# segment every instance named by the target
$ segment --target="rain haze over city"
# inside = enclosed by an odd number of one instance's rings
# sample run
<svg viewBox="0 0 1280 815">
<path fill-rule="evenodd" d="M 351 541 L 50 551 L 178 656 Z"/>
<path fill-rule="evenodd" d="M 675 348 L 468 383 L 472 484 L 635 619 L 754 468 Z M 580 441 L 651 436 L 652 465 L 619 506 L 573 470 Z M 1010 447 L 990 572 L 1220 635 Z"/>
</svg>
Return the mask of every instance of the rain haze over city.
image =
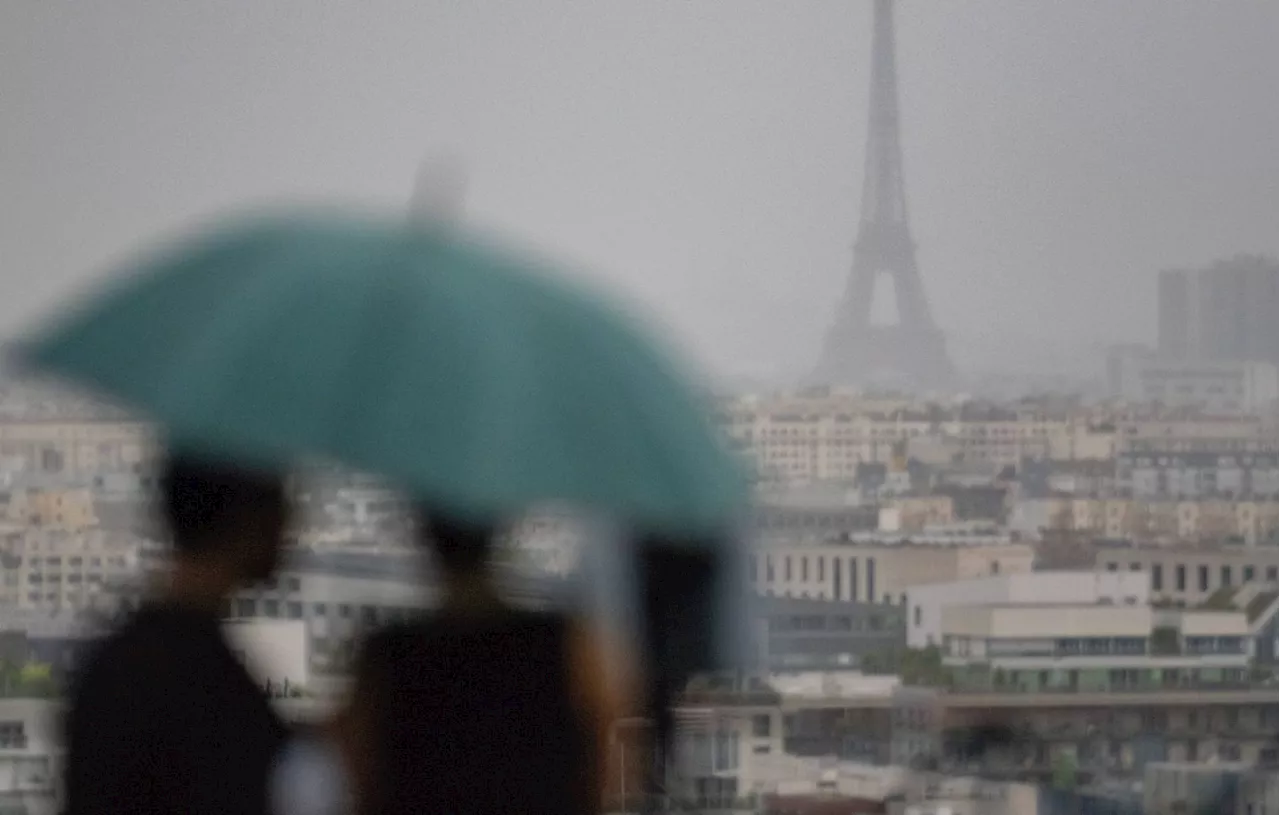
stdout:
<svg viewBox="0 0 1280 815">
<path fill-rule="evenodd" d="M 583 623 L 612 701 L 584 747 L 600 764 L 583 812 L 863 813 L 1276 813 L 1277 415 L 1280 10 L 1268 0 L 964 0 L 410 2 L 12 3 L 0 15 L 0 813 L 76 812 L 150 780 L 109 767 L 106 748 L 77 744 L 105 697 L 93 643 L 209 598 L 211 639 L 269 700 L 274 737 L 256 776 L 263 812 L 397 811 L 408 800 L 467 809 L 424 769 L 412 789 L 369 792 L 347 737 L 379 631 L 423 633 L 483 583 L 513 616 Z M 174 464 L 196 460 L 241 486 L 280 482 L 292 509 L 280 566 L 184 547 Z M 445 537 L 493 544 L 487 564 L 455 583 Z M 443 698 L 463 680 L 405 669 L 393 680 Z M 203 537 L 255 536 L 202 515 Z M 176 771 L 162 779 L 176 802 L 198 799 Z M 523 742 L 486 773 L 521 762 Z"/>
</svg>

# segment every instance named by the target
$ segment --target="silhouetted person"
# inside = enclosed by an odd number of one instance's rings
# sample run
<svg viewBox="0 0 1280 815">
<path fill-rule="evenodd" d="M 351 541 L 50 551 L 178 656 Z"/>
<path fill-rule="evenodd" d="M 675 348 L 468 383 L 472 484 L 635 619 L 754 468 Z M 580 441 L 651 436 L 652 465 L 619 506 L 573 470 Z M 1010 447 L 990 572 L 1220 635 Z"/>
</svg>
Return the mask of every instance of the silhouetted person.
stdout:
<svg viewBox="0 0 1280 815">
<path fill-rule="evenodd" d="M 617 703 L 594 639 L 567 616 L 512 609 L 500 599 L 489 569 L 495 529 L 450 522 L 433 516 L 420 536 L 434 553 L 445 595 L 439 612 L 418 620 L 391 626 L 369 637 L 357 665 L 356 681 L 349 706 L 335 724 L 360 813 L 386 815 L 417 813 L 543 815 L 586 815 L 600 810 L 603 789 L 600 758 Z"/>
<path fill-rule="evenodd" d="M 254 815 L 267 812 L 267 781 L 273 762 L 286 737 L 286 730 L 255 681 L 224 639 L 219 616 L 232 592 L 272 576 L 280 556 L 286 519 L 286 494 L 283 478 L 251 473 L 190 458 L 172 458 L 162 476 L 162 506 L 173 538 L 173 565 L 160 592 L 99 645 L 80 668 L 71 693 L 67 727 L 67 815 Z"/>
</svg>

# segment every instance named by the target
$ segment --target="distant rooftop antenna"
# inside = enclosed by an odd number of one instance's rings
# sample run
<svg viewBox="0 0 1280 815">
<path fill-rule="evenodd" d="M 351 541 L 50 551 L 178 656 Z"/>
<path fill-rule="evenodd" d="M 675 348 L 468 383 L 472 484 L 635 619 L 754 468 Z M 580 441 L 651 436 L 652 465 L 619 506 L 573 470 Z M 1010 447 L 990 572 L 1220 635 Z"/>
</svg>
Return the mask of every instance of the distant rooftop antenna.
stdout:
<svg viewBox="0 0 1280 815">
<path fill-rule="evenodd" d="M 458 222 L 464 213 L 468 177 L 464 163 L 457 155 L 442 155 L 424 161 L 420 168 L 410 206 L 411 217 L 417 222 L 450 224 Z"/>
</svg>

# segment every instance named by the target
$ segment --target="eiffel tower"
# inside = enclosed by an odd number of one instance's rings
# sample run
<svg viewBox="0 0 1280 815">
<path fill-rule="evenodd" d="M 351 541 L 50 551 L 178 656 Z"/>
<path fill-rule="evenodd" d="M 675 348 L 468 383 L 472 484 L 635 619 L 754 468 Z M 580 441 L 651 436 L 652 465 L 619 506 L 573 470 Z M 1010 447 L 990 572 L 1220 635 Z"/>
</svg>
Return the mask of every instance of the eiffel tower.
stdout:
<svg viewBox="0 0 1280 815">
<path fill-rule="evenodd" d="M 933 321 L 919 275 L 908 223 L 900 136 L 892 0 L 875 0 L 870 101 L 860 222 L 850 279 L 811 380 L 814 385 L 865 385 L 880 381 L 888 374 L 894 381 L 906 380 L 914 387 L 935 387 L 947 383 L 954 375 L 942 334 Z M 876 283 L 882 273 L 892 278 L 898 324 L 880 327 L 871 323 L 871 305 Z"/>
</svg>

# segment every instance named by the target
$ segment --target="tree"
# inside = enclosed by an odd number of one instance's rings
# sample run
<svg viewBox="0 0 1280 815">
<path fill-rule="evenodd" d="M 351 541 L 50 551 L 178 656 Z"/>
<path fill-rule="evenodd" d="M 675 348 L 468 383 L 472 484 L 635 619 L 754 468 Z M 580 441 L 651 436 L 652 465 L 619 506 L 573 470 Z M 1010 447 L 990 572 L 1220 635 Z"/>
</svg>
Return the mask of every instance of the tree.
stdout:
<svg viewBox="0 0 1280 815">
<path fill-rule="evenodd" d="M 1077 784 L 1077 763 L 1075 758 L 1072 754 L 1063 752 L 1054 759 L 1052 778 L 1053 788 L 1065 791 L 1073 791 Z"/>
<path fill-rule="evenodd" d="M 872 675 L 895 675 L 900 676 L 904 684 L 934 686 L 946 684 L 947 674 L 942 663 L 941 650 L 936 646 L 928 646 L 922 649 L 887 649 L 866 655 L 862 660 L 861 665 L 863 672 Z"/>
<path fill-rule="evenodd" d="M 58 693 L 58 688 L 51 665 L 30 661 L 20 663 L 8 661 L 0 663 L 0 686 L 3 690 L 3 695 L 9 697 L 46 698 L 54 696 Z"/>
</svg>

